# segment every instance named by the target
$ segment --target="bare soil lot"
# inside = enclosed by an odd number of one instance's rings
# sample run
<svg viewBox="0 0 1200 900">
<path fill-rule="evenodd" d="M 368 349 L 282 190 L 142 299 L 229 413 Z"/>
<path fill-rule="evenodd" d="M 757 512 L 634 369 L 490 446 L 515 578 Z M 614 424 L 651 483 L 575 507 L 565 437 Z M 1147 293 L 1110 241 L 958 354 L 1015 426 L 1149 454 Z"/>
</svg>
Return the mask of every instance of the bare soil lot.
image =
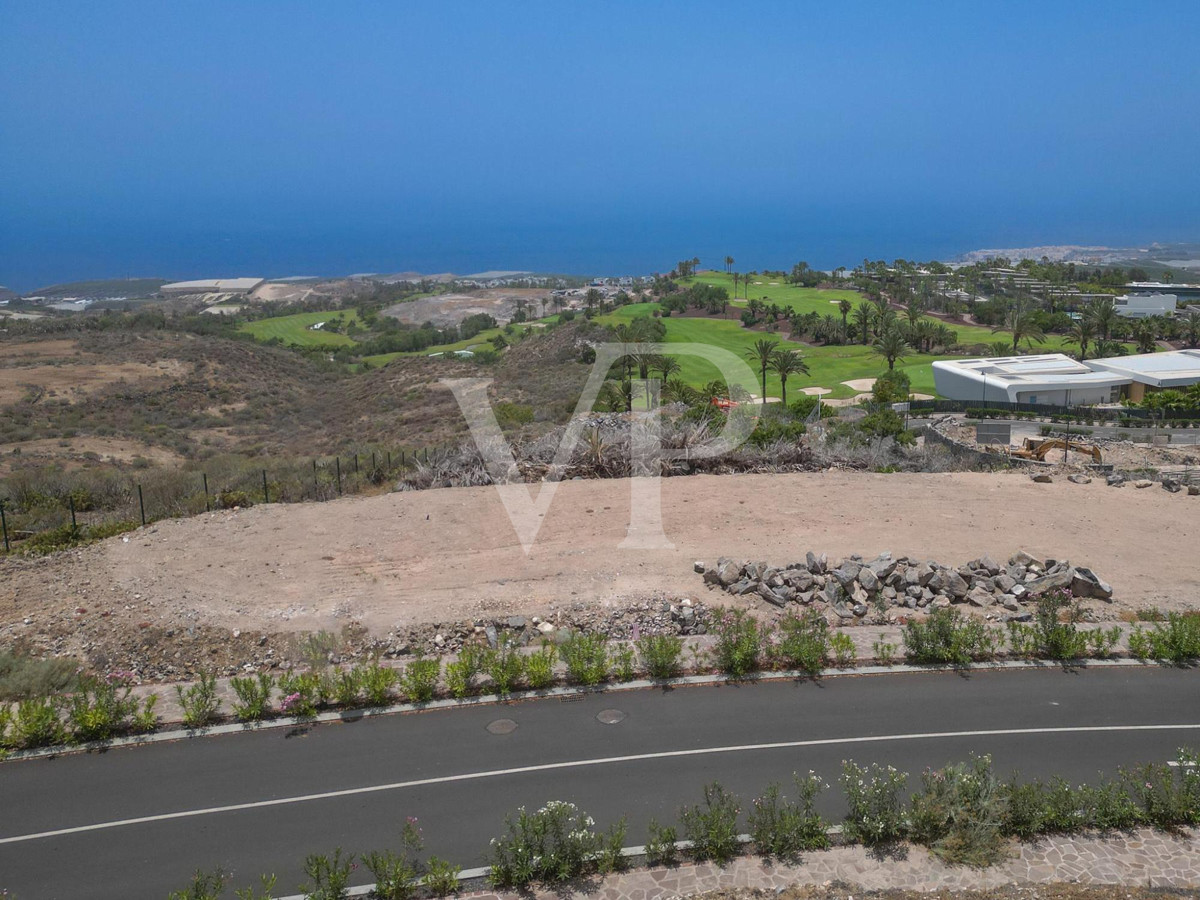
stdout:
<svg viewBox="0 0 1200 900">
<path fill-rule="evenodd" d="M 516 301 L 521 298 L 528 301 L 530 318 L 542 315 L 542 300 L 550 298 L 549 291 L 542 289 L 518 288 L 490 288 L 468 293 L 451 293 L 422 298 L 397 304 L 385 310 L 385 314 L 394 317 L 407 324 L 418 325 L 430 322 L 439 327 L 456 325 L 471 315 L 489 314 L 502 324 L 508 322 L 516 312 Z"/>
<path fill-rule="evenodd" d="M 744 601 L 706 590 L 691 564 L 721 555 L 786 562 L 813 548 L 833 556 L 884 551 L 959 564 L 982 554 L 1005 558 L 1019 549 L 1092 566 L 1116 588 L 1114 605 L 1096 604 L 1102 616 L 1145 606 L 1180 609 L 1196 606 L 1200 584 L 1193 551 L 1200 536 L 1200 500 L 1159 490 L 1032 482 L 1025 476 L 967 473 L 918 475 L 831 472 L 816 474 L 677 477 L 662 481 L 664 525 L 673 548 L 622 551 L 629 514 L 630 480 L 562 482 L 530 553 L 524 553 L 494 487 L 432 490 L 310 504 L 258 507 L 164 522 L 92 547 L 40 560 L 0 560 L 0 646 L 22 638 L 69 652 L 87 631 L 233 629 L 278 633 L 361 624 L 372 631 L 506 614 L 544 614 L 574 602 L 614 606 L 653 595 L 693 596 L 711 603 Z"/>
</svg>

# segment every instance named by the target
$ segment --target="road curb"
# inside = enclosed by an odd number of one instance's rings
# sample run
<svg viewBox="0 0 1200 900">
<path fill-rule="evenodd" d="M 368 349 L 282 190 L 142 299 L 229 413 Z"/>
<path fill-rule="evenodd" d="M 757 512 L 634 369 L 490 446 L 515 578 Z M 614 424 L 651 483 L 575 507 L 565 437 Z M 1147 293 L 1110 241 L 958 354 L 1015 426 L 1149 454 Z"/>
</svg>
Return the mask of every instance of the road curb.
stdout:
<svg viewBox="0 0 1200 900">
<path fill-rule="evenodd" d="M 358 721 L 382 716 L 439 710 L 501 705 L 524 701 L 604 694 L 657 688 L 668 689 L 675 687 L 749 684 L 766 681 L 818 681 L 822 679 L 895 674 L 967 673 L 977 671 L 991 671 L 1070 668 L 1077 669 L 1125 667 L 1146 668 L 1156 666 L 1154 662 L 1128 658 L 1098 660 L 1053 661 L 1041 660 L 1005 660 L 960 666 L 899 664 L 890 666 L 877 665 L 827 670 L 816 676 L 795 670 L 764 672 L 741 678 L 722 674 L 694 675 L 667 680 L 641 679 L 591 687 L 570 686 L 514 692 L 508 696 L 488 695 L 459 699 L 434 700 L 423 704 L 400 703 L 381 707 L 329 711 L 301 720 L 282 717 L 254 723 L 227 723 L 199 729 L 175 729 L 102 741 L 8 752 L 3 761 L 28 760 L 222 735 L 248 733 L 282 728 L 293 729 L 315 724 Z"/>
</svg>

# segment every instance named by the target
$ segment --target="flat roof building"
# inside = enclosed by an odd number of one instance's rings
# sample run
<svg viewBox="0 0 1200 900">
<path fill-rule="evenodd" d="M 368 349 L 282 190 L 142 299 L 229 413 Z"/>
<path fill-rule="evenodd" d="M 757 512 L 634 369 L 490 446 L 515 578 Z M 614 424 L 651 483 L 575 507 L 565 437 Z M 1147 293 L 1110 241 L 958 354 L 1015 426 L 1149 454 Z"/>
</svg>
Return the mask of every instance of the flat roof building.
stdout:
<svg viewBox="0 0 1200 900">
<path fill-rule="evenodd" d="M 1115 300 L 1116 313 L 1120 316 L 1128 318 L 1144 318 L 1152 316 L 1173 317 L 1177 308 L 1177 298 L 1176 294 L 1156 293 L 1138 293 L 1119 296 Z"/>
<path fill-rule="evenodd" d="M 1193 349 L 1090 360 L 1085 365 L 1129 379 L 1128 399 L 1139 403 L 1144 397 L 1146 390 L 1178 389 L 1200 383 L 1200 350 Z"/>
<path fill-rule="evenodd" d="M 263 283 L 265 279 L 250 277 L 240 277 L 228 279 L 207 279 L 177 282 L 163 285 L 160 289 L 163 293 L 182 294 L 227 293 L 244 294 L 252 291 Z"/>
<path fill-rule="evenodd" d="M 1122 398 L 1139 403 L 1148 391 L 1186 387 L 1200 382 L 1200 350 L 1183 350 L 1091 360 L 1080 362 L 1060 353 L 985 359 L 939 361 L 932 363 L 937 394 L 949 399 L 971 401 L 994 401 L 1065 406 L 1091 405 L 1118 402 Z"/>
<path fill-rule="evenodd" d="M 1001 358 L 937 361 L 932 364 L 937 392 L 947 399 L 989 401 L 1051 405 L 1088 405 L 1116 402 L 1129 379 L 1107 371 L 1096 371 L 1064 354 L 1055 353 Z"/>
</svg>

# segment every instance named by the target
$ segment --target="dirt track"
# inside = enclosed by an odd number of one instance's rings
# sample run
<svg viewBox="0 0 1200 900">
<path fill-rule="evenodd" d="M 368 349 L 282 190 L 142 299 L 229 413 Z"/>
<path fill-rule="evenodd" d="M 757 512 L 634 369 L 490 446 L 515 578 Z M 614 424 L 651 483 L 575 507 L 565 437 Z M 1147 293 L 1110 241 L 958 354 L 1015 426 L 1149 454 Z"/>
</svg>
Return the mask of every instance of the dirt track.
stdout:
<svg viewBox="0 0 1200 900">
<path fill-rule="evenodd" d="M 625 551 L 616 546 L 625 538 L 630 481 L 563 482 L 530 554 L 523 553 L 494 488 L 448 489 L 313 504 L 259 507 L 166 522 L 104 544 L 11 571 L 0 582 L 0 623 L 13 626 L 32 611 L 42 622 L 53 609 L 70 614 L 77 605 L 164 627 L 195 624 L 270 631 L 331 628 L 357 619 L 373 630 L 510 612 L 537 613 L 556 603 L 611 601 L 658 592 L 715 598 L 692 571 L 692 561 L 726 555 L 785 561 L 812 549 L 835 555 L 888 551 L 958 564 L 985 553 L 1004 558 L 1019 548 L 1090 565 L 1114 585 L 1120 608 L 1194 606 L 1200 593 L 1194 549 L 1200 537 L 1200 500 L 1159 490 L 1033 483 L 1023 476 L 956 473 L 941 475 L 827 473 L 774 476 L 681 477 L 663 480 L 664 522 L 673 550 Z"/>
</svg>

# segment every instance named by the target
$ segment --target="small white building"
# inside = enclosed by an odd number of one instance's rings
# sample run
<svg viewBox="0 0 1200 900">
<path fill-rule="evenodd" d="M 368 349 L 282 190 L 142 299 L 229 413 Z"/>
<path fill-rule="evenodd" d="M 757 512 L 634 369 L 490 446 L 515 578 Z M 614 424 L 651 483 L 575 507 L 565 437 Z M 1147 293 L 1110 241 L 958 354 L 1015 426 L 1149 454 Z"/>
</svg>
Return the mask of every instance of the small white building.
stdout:
<svg viewBox="0 0 1200 900">
<path fill-rule="evenodd" d="M 1138 319 L 1153 316 L 1173 317 L 1177 308 L 1177 295 L 1164 293 L 1136 293 L 1122 295 L 1115 299 L 1116 312 L 1120 316 L 1127 318 Z"/>
<path fill-rule="evenodd" d="M 937 361 L 932 364 L 937 393 L 946 399 L 969 401 L 992 401 L 1066 406 L 1110 403 L 1118 400 L 1123 386 L 1130 383 L 1130 379 L 1112 372 L 1095 370 L 1061 353 L 997 358 Z"/>
</svg>

